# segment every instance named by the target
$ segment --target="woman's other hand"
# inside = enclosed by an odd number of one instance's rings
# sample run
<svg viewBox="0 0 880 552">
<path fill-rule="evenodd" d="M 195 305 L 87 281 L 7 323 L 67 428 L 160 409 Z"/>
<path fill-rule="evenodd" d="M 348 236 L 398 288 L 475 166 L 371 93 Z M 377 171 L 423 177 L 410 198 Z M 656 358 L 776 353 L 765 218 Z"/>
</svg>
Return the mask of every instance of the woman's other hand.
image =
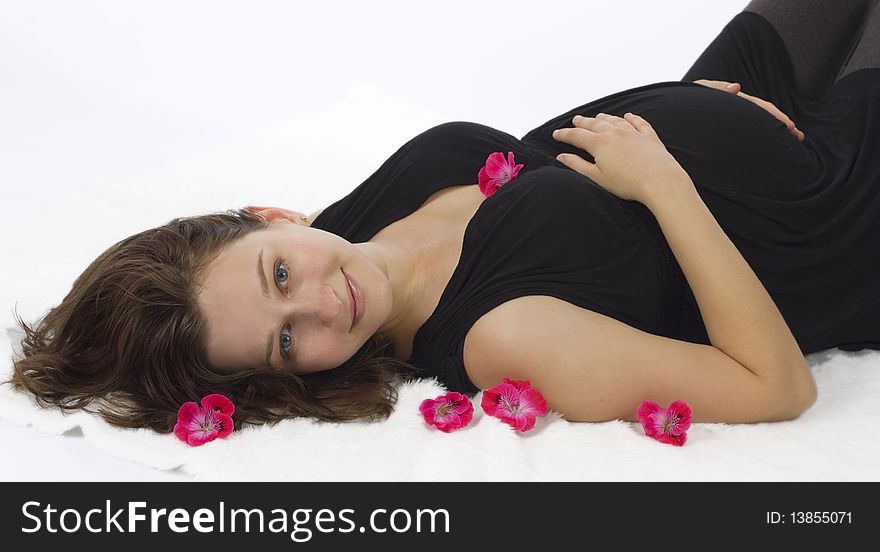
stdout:
<svg viewBox="0 0 880 552">
<path fill-rule="evenodd" d="M 271 221 L 276 219 L 283 218 L 293 223 L 301 225 L 310 226 L 310 222 L 315 217 L 307 217 L 302 213 L 278 207 L 272 207 L 248 205 L 243 209 L 261 216 Z"/>
<path fill-rule="evenodd" d="M 628 112 L 623 118 L 601 113 L 594 118 L 575 116 L 573 120 L 574 128 L 562 128 L 553 132 L 554 139 L 584 150 L 594 157 L 596 163 L 590 163 L 578 155 L 564 153 L 557 156 L 557 160 L 576 171 L 588 177 L 607 190 L 622 199 L 643 202 L 666 183 L 680 180 L 682 176 L 689 179 L 683 168 L 667 150 L 650 124 L 643 118 Z"/>
<path fill-rule="evenodd" d="M 791 133 L 798 138 L 799 141 L 803 141 L 805 136 L 803 132 L 796 128 L 795 123 L 772 103 L 768 101 L 752 96 L 741 91 L 741 85 L 738 83 L 732 83 L 724 81 L 701 79 L 693 82 L 708 87 L 735 94 L 754 103 L 767 111 L 776 118 L 785 124 Z"/>
</svg>

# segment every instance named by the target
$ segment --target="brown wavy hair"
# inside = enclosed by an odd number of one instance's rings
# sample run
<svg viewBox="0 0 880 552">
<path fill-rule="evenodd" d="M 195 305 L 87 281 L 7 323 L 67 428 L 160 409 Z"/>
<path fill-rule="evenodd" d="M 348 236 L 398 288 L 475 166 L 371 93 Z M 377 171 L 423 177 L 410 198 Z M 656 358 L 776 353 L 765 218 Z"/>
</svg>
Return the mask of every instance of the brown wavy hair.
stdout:
<svg viewBox="0 0 880 552">
<path fill-rule="evenodd" d="M 268 227 L 266 218 L 242 208 L 223 212 L 175 219 L 162 226 L 146 230 L 117 242 L 95 259 L 75 281 L 63 301 L 32 327 L 15 314 L 16 321 L 24 331 L 19 358 L 13 358 L 14 372 L 8 383 L 32 393 L 40 406 L 57 406 L 64 410 L 82 409 L 100 415 L 112 425 L 129 428 L 148 428 L 164 433 L 172 431 L 180 405 L 212 393 L 224 394 L 235 403 L 235 426 L 274 424 L 286 418 L 309 417 L 324 421 L 379 420 L 389 417 L 397 400 L 396 383 L 417 376 L 417 368 L 394 357 L 394 343 L 376 333 L 350 359 L 335 369 L 301 375 L 248 366 L 232 372 L 215 370 L 207 363 L 206 344 L 207 325 L 198 308 L 197 297 L 200 274 L 228 245 L 251 232 Z"/>
</svg>

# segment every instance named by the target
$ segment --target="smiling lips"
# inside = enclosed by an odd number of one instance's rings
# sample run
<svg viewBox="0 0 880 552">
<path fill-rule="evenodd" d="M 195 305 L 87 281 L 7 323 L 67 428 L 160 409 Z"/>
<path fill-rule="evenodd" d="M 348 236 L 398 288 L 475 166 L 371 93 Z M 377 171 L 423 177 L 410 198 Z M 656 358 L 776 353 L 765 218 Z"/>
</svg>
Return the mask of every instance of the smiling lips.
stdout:
<svg viewBox="0 0 880 552">
<path fill-rule="evenodd" d="M 357 309 L 356 302 L 354 298 L 354 293 L 349 279 L 349 289 L 350 295 L 352 302 L 352 321 L 350 329 L 353 328 L 354 324 L 357 314 Z"/>
<path fill-rule="evenodd" d="M 351 299 L 352 325 L 351 323 L 350 331 L 359 321 L 362 316 L 362 305 L 358 309 L 358 299 L 360 296 L 359 290 L 354 282 L 348 275 L 344 273 Z"/>
</svg>

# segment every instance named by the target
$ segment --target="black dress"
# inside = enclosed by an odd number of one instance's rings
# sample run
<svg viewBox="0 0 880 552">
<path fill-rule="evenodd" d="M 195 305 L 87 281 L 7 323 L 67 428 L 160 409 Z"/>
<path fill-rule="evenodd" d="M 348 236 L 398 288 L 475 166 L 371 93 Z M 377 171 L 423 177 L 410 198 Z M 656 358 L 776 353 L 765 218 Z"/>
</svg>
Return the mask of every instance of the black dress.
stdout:
<svg viewBox="0 0 880 552">
<path fill-rule="evenodd" d="M 518 177 L 484 200 L 466 228 L 460 260 L 430 319 L 416 332 L 410 362 L 451 389 L 471 394 L 479 391 L 468 378 L 462 362 L 463 339 L 473 323 L 495 306 L 522 295 L 548 295 L 614 318 L 649 333 L 692 342 L 710 344 L 695 298 L 652 213 L 641 203 L 621 199 L 554 159 L 563 150 L 591 157 L 551 138 L 552 129 L 569 126 L 575 113 L 591 117 L 600 112 L 621 116 L 628 111 L 641 115 L 654 127 L 665 146 L 690 176 L 704 202 L 773 298 L 804 354 L 835 347 L 848 350 L 880 347 L 880 69 L 859 70 L 840 79 L 822 98 L 804 99 L 794 93 L 791 62 L 776 31 L 762 17 L 746 12 L 735 17 L 712 47 L 719 55 L 704 54 L 682 82 L 662 82 L 628 90 L 582 105 L 553 119 L 519 139 L 501 131 L 471 122 L 448 123 L 429 129 L 406 143 L 351 193 L 323 210 L 311 226 L 340 235 L 352 243 L 368 241 L 377 231 L 415 211 L 430 195 L 444 187 L 477 183 L 477 173 L 491 153 L 512 151 L 523 167 Z M 740 82 L 748 93 L 770 101 L 794 119 L 807 138 L 801 143 L 775 117 L 746 99 L 689 82 L 702 77 Z"/>
</svg>

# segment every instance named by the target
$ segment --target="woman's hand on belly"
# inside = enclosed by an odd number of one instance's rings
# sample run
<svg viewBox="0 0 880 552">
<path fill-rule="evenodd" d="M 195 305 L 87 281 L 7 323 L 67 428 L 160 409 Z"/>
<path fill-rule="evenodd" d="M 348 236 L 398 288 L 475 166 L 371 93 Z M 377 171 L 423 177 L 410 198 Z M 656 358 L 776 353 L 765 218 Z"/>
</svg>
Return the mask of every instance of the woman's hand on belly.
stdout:
<svg viewBox="0 0 880 552">
<path fill-rule="evenodd" d="M 789 130 L 799 141 L 803 141 L 805 136 L 803 132 L 796 128 L 795 123 L 772 103 L 768 101 L 752 96 L 741 91 L 741 85 L 738 83 L 732 83 L 724 81 L 702 79 L 694 81 L 694 83 L 726 92 L 737 95 L 752 102 L 764 109 L 784 124 Z"/>
<path fill-rule="evenodd" d="M 562 128 L 553 132 L 554 139 L 584 150 L 595 158 L 594 164 L 577 155 L 564 153 L 557 156 L 557 160 L 587 177 L 621 199 L 638 201 L 644 203 L 669 182 L 680 183 L 685 170 L 668 151 L 651 125 L 644 119 L 629 112 L 623 118 L 601 113 L 594 117 L 575 116 L 573 120 L 574 128 Z"/>
</svg>

